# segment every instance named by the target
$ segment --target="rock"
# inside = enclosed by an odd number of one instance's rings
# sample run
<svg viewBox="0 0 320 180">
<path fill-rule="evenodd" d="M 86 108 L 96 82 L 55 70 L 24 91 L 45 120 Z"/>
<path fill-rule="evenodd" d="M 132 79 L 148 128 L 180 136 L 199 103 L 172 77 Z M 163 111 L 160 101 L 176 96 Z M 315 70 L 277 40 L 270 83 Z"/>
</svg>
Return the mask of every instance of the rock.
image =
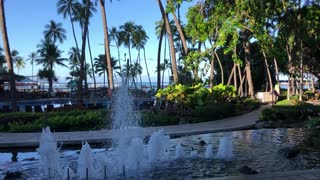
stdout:
<svg viewBox="0 0 320 180">
<path fill-rule="evenodd" d="M 4 177 L 4 180 L 6 180 L 17 179 L 22 178 L 22 173 L 19 171 L 15 171 L 13 172 L 7 171 Z"/>
<path fill-rule="evenodd" d="M 240 173 L 243 174 L 249 175 L 253 174 L 257 174 L 259 173 L 255 170 L 254 170 L 251 168 L 247 166 L 242 166 L 239 170 Z"/>
<path fill-rule="evenodd" d="M 200 144 L 202 146 L 206 145 L 206 143 L 203 139 L 202 141 L 201 139 Z"/>
<path fill-rule="evenodd" d="M 33 157 L 31 158 L 26 158 L 21 161 L 32 161 L 37 160 Z"/>
<path fill-rule="evenodd" d="M 300 150 L 296 147 L 292 146 L 287 146 L 289 147 L 284 147 L 278 150 L 278 153 L 282 156 L 288 159 L 290 159 L 294 158 L 300 154 Z"/>
</svg>

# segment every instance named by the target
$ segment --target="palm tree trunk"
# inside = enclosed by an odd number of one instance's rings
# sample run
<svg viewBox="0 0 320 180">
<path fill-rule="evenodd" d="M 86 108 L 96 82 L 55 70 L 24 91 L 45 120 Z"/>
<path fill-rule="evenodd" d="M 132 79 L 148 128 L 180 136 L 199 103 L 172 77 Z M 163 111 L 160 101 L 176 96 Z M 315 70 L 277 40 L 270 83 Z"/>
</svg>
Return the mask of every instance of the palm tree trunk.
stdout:
<svg viewBox="0 0 320 180">
<path fill-rule="evenodd" d="M 70 20 L 71 22 L 73 35 L 75 42 L 77 50 L 77 55 L 79 60 L 81 57 L 80 56 L 80 52 L 77 40 L 74 28 L 74 26 L 71 13 L 72 12 L 68 11 Z"/>
<path fill-rule="evenodd" d="M 250 49 L 248 37 L 248 33 L 246 29 L 244 32 L 243 46 L 245 50 L 245 62 L 246 74 L 248 82 L 249 93 L 251 97 L 251 98 L 255 99 L 255 94 L 253 84 L 251 72 L 250 54 Z"/>
<path fill-rule="evenodd" d="M 4 5 L 4 0 L 0 0 L 0 26 L 2 34 L 2 38 L 5 56 L 6 61 L 8 68 L 9 76 L 10 92 L 11 100 L 11 104 L 13 111 L 15 111 L 17 110 L 16 103 L 16 93 L 14 73 L 13 64 L 10 52 L 10 48 L 7 31 L 5 14 Z"/>
<path fill-rule="evenodd" d="M 185 37 L 181 26 L 177 17 L 175 13 L 176 12 L 172 12 L 173 19 L 176 25 L 177 29 L 179 33 L 180 38 L 182 43 L 183 48 L 184 52 L 183 50 L 184 55 L 187 55 L 188 54 L 188 50 Z"/>
<path fill-rule="evenodd" d="M 279 83 L 279 75 L 278 64 L 276 58 L 272 59 L 274 60 L 275 70 L 276 75 L 275 73 L 276 76 L 276 80 L 278 85 Z"/>
<path fill-rule="evenodd" d="M 91 67 L 93 75 L 94 85 L 94 90 L 96 90 L 96 81 L 95 74 L 94 65 L 93 61 L 91 48 L 90 43 L 89 32 L 88 30 L 87 38 L 88 44 L 89 52 L 91 63 Z"/>
<path fill-rule="evenodd" d="M 159 39 L 158 49 L 157 64 L 157 90 L 159 90 L 161 86 L 161 70 L 160 66 L 161 64 L 161 53 L 162 41 L 165 28 L 165 24 L 163 24 L 161 31 L 161 33 Z"/>
<path fill-rule="evenodd" d="M 262 52 L 264 59 L 265 67 L 267 72 L 269 84 L 270 90 L 270 92 L 274 93 L 273 92 L 273 85 L 271 75 L 269 68 L 269 67 L 266 54 L 264 50 L 262 50 Z"/>
<path fill-rule="evenodd" d="M 239 64 L 237 64 L 238 75 L 239 77 L 240 82 L 238 90 L 238 94 L 241 96 L 243 96 L 243 90 L 242 85 L 243 77 L 242 79 L 241 69 Z"/>
<path fill-rule="evenodd" d="M 222 64 L 218 55 L 215 50 L 214 53 L 216 57 L 220 68 L 221 76 L 221 83 L 224 84 L 224 71 L 222 65 Z"/>
<path fill-rule="evenodd" d="M 147 63 L 145 51 L 145 48 L 143 48 L 144 54 L 144 58 L 146 69 L 149 82 L 151 90 L 152 89 L 153 89 L 150 76 Z"/>
<path fill-rule="evenodd" d="M 85 60 L 86 38 L 88 29 L 89 17 L 89 11 L 90 1 L 86 1 L 85 14 L 85 22 L 83 27 L 82 40 L 81 56 L 80 63 L 80 74 L 78 86 L 80 96 L 79 97 L 79 103 L 82 104 L 83 104 L 83 84 L 85 68 L 84 69 Z"/>
<path fill-rule="evenodd" d="M 214 49 L 212 52 L 211 58 L 212 57 L 210 64 L 210 81 L 209 86 L 210 84 L 210 88 L 211 90 L 213 86 L 214 76 Z"/>
<path fill-rule="evenodd" d="M 119 63 L 119 67 L 121 69 L 119 69 L 121 73 L 122 71 L 120 70 L 122 70 L 120 56 L 120 47 L 117 45 L 118 59 Z"/>
<path fill-rule="evenodd" d="M 113 76 L 111 60 L 110 50 L 109 41 L 108 32 L 107 19 L 105 9 L 105 2 L 104 0 L 100 0 L 100 8 L 102 16 L 102 20 L 104 33 L 104 40 L 105 50 L 108 72 L 108 79 L 109 89 L 112 91 L 114 87 L 113 86 Z"/>
<path fill-rule="evenodd" d="M 227 85 L 230 85 L 232 79 L 235 69 L 235 64 L 234 64 L 231 72 L 228 79 Z"/>
<path fill-rule="evenodd" d="M 177 69 L 176 58 L 174 46 L 172 34 L 171 30 L 170 25 L 167 14 L 166 13 L 161 2 L 161 0 L 158 0 L 159 7 L 162 15 L 165 21 L 166 30 L 169 38 L 170 46 L 170 52 L 172 60 L 172 67 L 173 77 L 174 83 L 178 83 L 178 74 Z"/>
</svg>

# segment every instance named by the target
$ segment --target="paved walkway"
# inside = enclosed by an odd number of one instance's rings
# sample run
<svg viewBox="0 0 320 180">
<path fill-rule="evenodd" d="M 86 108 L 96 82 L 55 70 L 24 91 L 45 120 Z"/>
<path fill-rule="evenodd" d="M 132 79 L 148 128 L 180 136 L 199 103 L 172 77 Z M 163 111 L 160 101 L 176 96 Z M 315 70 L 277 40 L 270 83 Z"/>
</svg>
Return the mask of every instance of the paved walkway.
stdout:
<svg viewBox="0 0 320 180">
<path fill-rule="evenodd" d="M 320 169 L 314 169 L 310 170 L 305 170 L 291 171 L 281 172 L 277 172 L 262 174 L 250 175 L 230 176 L 221 177 L 215 178 L 211 178 L 211 180 L 320 180 Z"/>
<path fill-rule="evenodd" d="M 140 128 L 131 128 L 127 130 L 125 135 L 129 137 L 134 136 L 150 136 L 154 132 L 163 129 L 166 134 L 172 136 L 177 136 L 197 134 L 231 131 L 245 129 L 253 127 L 258 119 L 260 113 L 266 106 L 261 106 L 260 108 L 249 113 L 240 116 L 232 117 L 221 120 L 214 121 L 202 123 L 192 124 L 179 125 L 165 126 L 156 127 Z M 82 141 L 86 141 L 89 143 L 94 143 L 103 142 L 120 136 L 120 132 L 117 130 L 102 130 L 98 131 L 90 131 L 68 132 L 59 132 L 53 133 L 56 141 L 74 145 L 81 144 Z M 31 147 L 35 147 L 39 146 L 39 141 L 40 133 L 0 133 L 0 148 L 12 148 Z M 124 134 L 121 134 L 122 137 Z"/>
</svg>

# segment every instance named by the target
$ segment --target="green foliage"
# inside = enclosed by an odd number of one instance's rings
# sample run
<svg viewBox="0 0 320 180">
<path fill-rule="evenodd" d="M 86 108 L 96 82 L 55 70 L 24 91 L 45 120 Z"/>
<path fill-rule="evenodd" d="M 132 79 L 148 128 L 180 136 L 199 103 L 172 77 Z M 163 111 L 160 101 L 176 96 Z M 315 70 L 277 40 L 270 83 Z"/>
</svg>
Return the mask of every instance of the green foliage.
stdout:
<svg viewBox="0 0 320 180">
<path fill-rule="evenodd" d="M 213 87 L 211 90 L 212 97 L 214 101 L 219 102 L 223 102 L 230 101 L 231 99 L 236 97 L 236 90 L 234 86 L 230 85 L 219 84 L 219 85 Z"/>
<path fill-rule="evenodd" d="M 308 118 L 310 119 L 306 122 L 305 127 L 309 128 L 313 128 L 318 127 L 320 126 L 320 117 L 311 117 L 313 118 Z"/>
<path fill-rule="evenodd" d="M 0 132 L 40 132 L 42 127 L 49 126 L 52 130 L 57 131 L 74 131 L 89 130 L 100 129 L 108 125 L 107 115 L 105 110 L 86 110 L 88 111 L 72 110 L 74 111 L 62 112 L 51 112 L 47 114 L 41 113 L 20 113 L 0 114 L 10 117 L 10 121 L 5 119 L 1 119 Z"/>
<path fill-rule="evenodd" d="M 261 113 L 259 117 L 259 120 L 266 121 L 278 121 L 279 119 L 280 114 L 278 110 L 274 108 L 267 108 L 265 109 L 261 112 Z"/>
<path fill-rule="evenodd" d="M 262 111 L 260 115 L 259 119 L 263 121 L 276 121 L 293 122 L 304 121 L 311 117 L 315 116 L 316 114 L 320 112 L 320 108 L 319 106 L 315 106 L 311 104 L 305 103 L 300 104 L 295 106 L 291 105 L 286 106 L 282 105 L 280 106 L 276 105 L 271 108 L 267 108 Z"/>
<path fill-rule="evenodd" d="M 141 124 L 143 127 L 156 126 L 174 125 L 179 124 L 180 118 L 177 116 L 169 115 L 168 113 L 161 111 L 155 111 L 145 110 L 141 112 L 141 117 L 142 119 Z"/>
</svg>

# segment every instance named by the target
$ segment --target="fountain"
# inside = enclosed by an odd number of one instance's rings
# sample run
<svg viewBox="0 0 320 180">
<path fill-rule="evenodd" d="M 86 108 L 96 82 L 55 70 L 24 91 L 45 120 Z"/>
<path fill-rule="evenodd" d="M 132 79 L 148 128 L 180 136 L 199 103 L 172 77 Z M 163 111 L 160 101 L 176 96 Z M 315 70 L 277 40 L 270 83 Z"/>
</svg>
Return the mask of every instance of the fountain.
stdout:
<svg viewBox="0 0 320 180">
<path fill-rule="evenodd" d="M 137 176 L 139 171 L 156 167 L 164 162 L 169 162 L 174 159 L 182 159 L 186 158 L 197 159 L 202 158 L 209 159 L 213 159 L 213 147 L 211 144 L 207 145 L 204 155 L 201 155 L 197 149 L 193 150 L 187 155 L 182 145 L 178 143 L 175 147 L 175 157 L 171 159 L 171 146 L 170 137 L 162 130 L 153 133 L 150 137 L 147 144 L 145 144 L 139 130 L 139 120 L 140 115 L 133 108 L 133 100 L 128 91 L 128 89 L 124 84 L 116 93 L 114 99 L 113 114 L 113 120 L 112 129 L 117 130 L 115 132 L 120 134 L 119 138 L 113 140 L 112 148 L 104 152 L 94 153 L 87 142 L 83 142 L 77 164 L 76 176 L 82 179 L 92 179 L 111 178 L 121 176 Z M 40 140 L 40 146 L 37 150 L 40 156 L 40 167 L 43 176 L 66 177 L 72 177 L 75 173 L 67 165 L 63 170 L 59 163 L 60 157 L 59 148 L 54 140 L 49 128 L 45 128 L 42 133 Z M 232 144 L 227 135 L 221 139 L 218 151 L 217 158 L 222 159 L 231 160 L 233 156 L 232 151 Z M 129 136 L 127 132 L 135 132 Z"/>
</svg>

